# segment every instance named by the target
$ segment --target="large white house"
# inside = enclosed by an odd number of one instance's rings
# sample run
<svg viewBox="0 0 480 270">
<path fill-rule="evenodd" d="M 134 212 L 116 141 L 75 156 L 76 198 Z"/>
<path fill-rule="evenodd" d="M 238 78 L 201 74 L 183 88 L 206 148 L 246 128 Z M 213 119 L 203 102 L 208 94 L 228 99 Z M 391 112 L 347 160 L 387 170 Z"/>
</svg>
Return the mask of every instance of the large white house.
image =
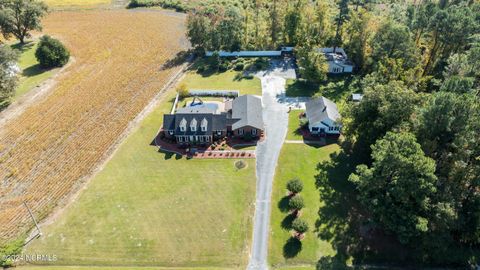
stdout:
<svg viewBox="0 0 480 270">
<path fill-rule="evenodd" d="M 340 114 L 336 105 L 334 102 L 324 97 L 320 97 L 312 100 L 306 103 L 306 116 L 308 120 L 309 131 L 313 135 L 339 135 L 341 130 L 342 126 L 340 122 Z"/>
<path fill-rule="evenodd" d="M 331 47 L 329 48 L 321 48 L 317 50 L 325 55 L 329 67 L 328 70 L 329 73 L 337 74 L 344 73 L 351 73 L 353 70 L 353 63 L 348 59 L 347 55 L 343 49 L 344 48 L 340 48 L 336 47 L 336 48 Z"/>
</svg>

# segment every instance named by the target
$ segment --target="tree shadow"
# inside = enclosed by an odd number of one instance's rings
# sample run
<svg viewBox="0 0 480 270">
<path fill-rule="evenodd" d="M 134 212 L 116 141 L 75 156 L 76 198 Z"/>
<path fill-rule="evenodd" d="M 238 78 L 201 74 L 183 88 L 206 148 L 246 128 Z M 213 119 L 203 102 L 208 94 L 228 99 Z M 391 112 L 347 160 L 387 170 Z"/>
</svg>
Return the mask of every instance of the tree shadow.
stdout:
<svg viewBox="0 0 480 270">
<path fill-rule="evenodd" d="M 286 230 L 288 230 L 292 229 L 292 224 L 296 217 L 294 214 L 290 214 L 286 216 L 285 217 L 281 223 L 281 227 Z"/>
<path fill-rule="evenodd" d="M 28 50 L 29 50 L 35 46 L 35 43 L 33 41 L 29 41 L 23 44 L 19 42 L 11 46 L 12 48 L 21 52 L 22 53 Z"/>
<path fill-rule="evenodd" d="M 36 64 L 32 66 L 30 66 L 22 71 L 22 75 L 26 77 L 28 77 L 35 76 L 48 71 L 52 69 L 53 68 L 45 68 L 45 69 L 40 66 L 40 64 Z"/>
<path fill-rule="evenodd" d="M 278 207 L 281 212 L 284 213 L 288 212 L 290 210 L 289 207 L 289 203 L 290 197 L 288 196 L 284 196 L 278 203 Z"/>
<path fill-rule="evenodd" d="M 354 264 L 377 263 L 399 263 L 406 259 L 408 252 L 394 237 L 385 233 L 381 227 L 372 221 L 373 219 L 357 200 L 357 192 L 354 185 L 348 179 L 349 175 L 353 172 L 362 159 L 358 153 L 347 143 L 342 143 L 342 151 L 330 155 L 330 160 L 317 164 L 316 186 L 319 191 L 321 200 L 325 204 L 318 210 L 319 218 L 316 222 L 316 234 L 321 239 L 330 242 L 337 254 L 334 262 L 339 264 L 339 260 L 344 260 L 343 265 L 352 256 Z"/>
<path fill-rule="evenodd" d="M 302 249 L 302 242 L 296 238 L 294 237 L 292 237 L 288 239 L 283 248 L 283 254 L 284 258 L 293 258 L 297 256 L 300 252 Z"/>
<path fill-rule="evenodd" d="M 168 60 L 161 66 L 160 70 L 164 70 L 172 68 L 180 65 L 186 62 L 192 62 L 194 59 L 194 57 L 191 51 L 179 51 L 173 58 Z"/>
</svg>

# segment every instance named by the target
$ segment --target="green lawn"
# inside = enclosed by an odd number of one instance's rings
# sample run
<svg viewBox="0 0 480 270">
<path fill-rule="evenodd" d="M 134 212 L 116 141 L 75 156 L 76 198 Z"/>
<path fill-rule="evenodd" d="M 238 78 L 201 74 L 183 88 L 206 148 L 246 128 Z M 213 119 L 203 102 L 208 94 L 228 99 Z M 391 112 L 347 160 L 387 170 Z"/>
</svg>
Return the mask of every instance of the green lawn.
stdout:
<svg viewBox="0 0 480 270">
<path fill-rule="evenodd" d="M 232 268 L 196 268 L 198 267 L 192 268 L 185 268 L 163 267 L 112 267 L 104 266 L 106 267 L 88 266 L 21 266 L 14 269 L 25 270 L 213 270 L 226 270 Z M 295 269 L 290 269 L 293 270 Z"/>
<path fill-rule="evenodd" d="M 24 45 L 17 44 L 11 46 L 15 49 L 21 52 L 19 59 L 19 65 L 22 71 L 21 72 L 18 86 L 15 92 L 13 99 L 15 100 L 43 82 L 44 81 L 52 76 L 57 69 L 53 69 L 47 70 L 42 69 L 39 64 L 35 57 L 35 52 L 37 45 L 35 42 L 30 42 Z"/>
<path fill-rule="evenodd" d="M 239 90 L 241 95 L 249 94 L 260 95 L 262 94 L 261 84 L 259 79 L 255 77 L 251 79 L 241 78 L 240 72 L 230 70 L 222 73 L 204 74 L 206 73 L 201 74 L 194 71 L 188 72 L 184 81 L 188 89 L 197 89 L 220 90 Z"/>
<path fill-rule="evenodd" d="M 299 133 L 298 129 L 300 128 L 300 120 L 299 115 L 304 111 L 302 110 L 292 110 L 289 114 L 288 130 L 286 139 L 289 140 L 303 140 L 303 136 Z"/>
<path fill-rule="evenodd" d="M 318 211 L 321 204 L 319 194 L 315 185 L 316 166 L 320 161 L 329 160 L 330 154 L 339 150 L 339 145 L 333 144 L 319 148 L 301 144 L 284 144 L 279 161 L 276 173 L 272 196 L 271 234 L 269 252 L 269 261 L 272 266 L 277 267 L 309 265 L 313 265 L 317 262 L 319 258 L 325 255 L 332 255 L 335 253 L 330 243 L 320 240 L 317 236 L 315 230 L 315 224 L 318 218 Z M 304 189 L 301 193 L 305 200 L 306 208 L 302 210 L 301 217 L 308 222 L 310 229 L 302 243 L 300 248 L 287 244 L 287 240 L 291 237 L 291 233 L 289 229 L 292 220 L 285 211 L 285 205 L 288 204 L 287 193 L 285 186 L 288 180 L 298 176 L 304 183 Z"/>
<path fill-rule="evenodd" d="M 226 267 L 243 268 L 247 263 L 251 233 L 256 181 L 254 159 L 247 160 L 247 168 L 238 171 L 234 165 L 235 160 L 188 160 L 184 158 L 158 152 L 156 147 L 150 145 L 160 125 L 163 113 L 170 112 L 172 103 L 165 102 L 141 123 L 140 127 L 129 136 L 103 170 L 92 180 L 76 202 L 64 212 L 56 222 L 43 228 L 44 236 L 34 241 L 26 250 L 26 254 L 55 254 L 58 258 L 57 265 L 90 265 L 111 266 L 120 265 L 190 267 Z M 172 90 L 167 99 L 172 100 L 174 95 Z"/>
<path fill-rule="evenodd" d="M 309 97 L 324 96 L 338 103 L 346 100 L 350 94 L 354 92 L 358 92 L 358 80 L 351 76 L 346 75 L 344 76 L 329 77 L 327 81 L 322 83 L 318 85 L 307 84 L 303 82 L 298 80 L 288 79 L 286 83 L 286 95 L 293 97 Z"/>
</svg>

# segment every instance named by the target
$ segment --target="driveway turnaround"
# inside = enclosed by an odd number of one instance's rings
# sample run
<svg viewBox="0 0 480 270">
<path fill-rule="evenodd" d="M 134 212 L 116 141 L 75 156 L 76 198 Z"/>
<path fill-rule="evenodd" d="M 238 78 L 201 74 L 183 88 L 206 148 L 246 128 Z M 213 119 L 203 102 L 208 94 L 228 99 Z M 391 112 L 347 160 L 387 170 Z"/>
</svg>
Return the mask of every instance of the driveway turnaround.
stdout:
<svg viewBox="0 0 480 270">
<path fill-rule="evenodd" d="M 268 269 L 267 259 L 268 247 L 268 238 L 270 233 L 269 226 L 271 207 L 270 203 L 274 176 L 277 163 L 281 148 L 285 139 L 288 126 L 288 106 L 280 101 L 285 92 L 285 79 L 277 75 L 271 74 L 263 74 L 261 77 L 263 96 L 263 118 L 265 125 L 266 139 L 257 146 L 256 151 L 256 172 L 257 176 L 256 195 L 255 211 L 252 248 L 248 268 L 249 270 L 262 269 Z"/>
</svg>

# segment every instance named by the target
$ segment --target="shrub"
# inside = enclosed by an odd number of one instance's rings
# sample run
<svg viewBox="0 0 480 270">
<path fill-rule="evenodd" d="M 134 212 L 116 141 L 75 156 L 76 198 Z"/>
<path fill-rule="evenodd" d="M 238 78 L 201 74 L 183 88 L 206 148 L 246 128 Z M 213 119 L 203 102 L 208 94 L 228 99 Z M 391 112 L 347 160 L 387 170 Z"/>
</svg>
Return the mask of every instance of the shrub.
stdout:
<svg viewBox="0 0 480 270">
<path fill-rule="evenodd" d="M 303 189 L 303 183 L 297 178 L 295 178 L 287 182 L 287 188 L 291 193 L 295 194 L 301 192 Z"/>
<path fill-rule="evenodd" d="M 292 224 L 292 227 L 297 233 L 302 234 L 306 233 L 309 229 L 309 227 L 307 223 L 302 219 L 298 218 L 294 220 Z"/>
<path fill-rule="evenodd" d="M 300 123 L 300 127 L 303 128 L 307 128 L 309 123 L 308 119 L 304 117 L 302 119 L 301 117 L 299 121 Z"/>
<path fill-rule="evenodd" d="M 252 134 L 248 133 L 246 133 L 245 135 L 244 133 L 243 139 L 246 141 L 251 141 L 253 139 Z"/>
<path fill-rule="evenodd" d="M 40 41 L 36 50 L 35 55 L 36 59 L 39 61 L 40 65 L 44 68 L 60 67 L 65 65 L 68 62 L 70 55 L 69 51 L 65 47 L 59 40 L 52 38 L 48 35 L 44 35 L 44 36 L 40 38 Z"/>
<path fill-rule="evenodd" d="M 269 64 L 268 60 L 262 58 L 258 58 L 256 59 L 254 64 L 256 69 L 259 70 L 267 69 L 269 65 Z"/>
<path fill-rule="evenodd" d="M 301 195 L 297 195 L 293 197 L 289 200 L 289 208 L 292 210 L 301 210 L 305 205 L 303 197 L 299 196 Z"/>
<path fill-rule="evenodd" d="M 198 66 L 197 72 L 201 73 L 205 72 L 206 69 L 205 66 L 200 66 L 199 68 Z"/>
<path fill-rule="evenodd" d="M 248 75 L 244 75 L 243 78 L 246 79 L 250 80 L 254 78 L 255 77 L 251 74 L 246 74 Z"/>
<path fill-rule="evenodd" d="M 242 63 L 237 63 L 234 68 L 235 71 L 242 71 L 244 68 L 244 64 Z"/>
<path fill-rule="evenodd" d="M 228 64 L 226 63 L 221 63 L 218 68 L 218 69 L 220 72 L 224 72 L 228 70 Z"/>
<path fill-rule="evenodd" d="M 189 96 L 189 92 L 185 84 L 183 83 L 181 84 L 177 87 L 177 93 L 179 94 L 179 98 L 183 99 Z"/>
<path fill-rule="evenodd" d="M 241 160 L 235 162 L 235 167 L 238 169 L 242 169 L 246 167 L 247 165 L 245 161 Z"/>
</svg>

